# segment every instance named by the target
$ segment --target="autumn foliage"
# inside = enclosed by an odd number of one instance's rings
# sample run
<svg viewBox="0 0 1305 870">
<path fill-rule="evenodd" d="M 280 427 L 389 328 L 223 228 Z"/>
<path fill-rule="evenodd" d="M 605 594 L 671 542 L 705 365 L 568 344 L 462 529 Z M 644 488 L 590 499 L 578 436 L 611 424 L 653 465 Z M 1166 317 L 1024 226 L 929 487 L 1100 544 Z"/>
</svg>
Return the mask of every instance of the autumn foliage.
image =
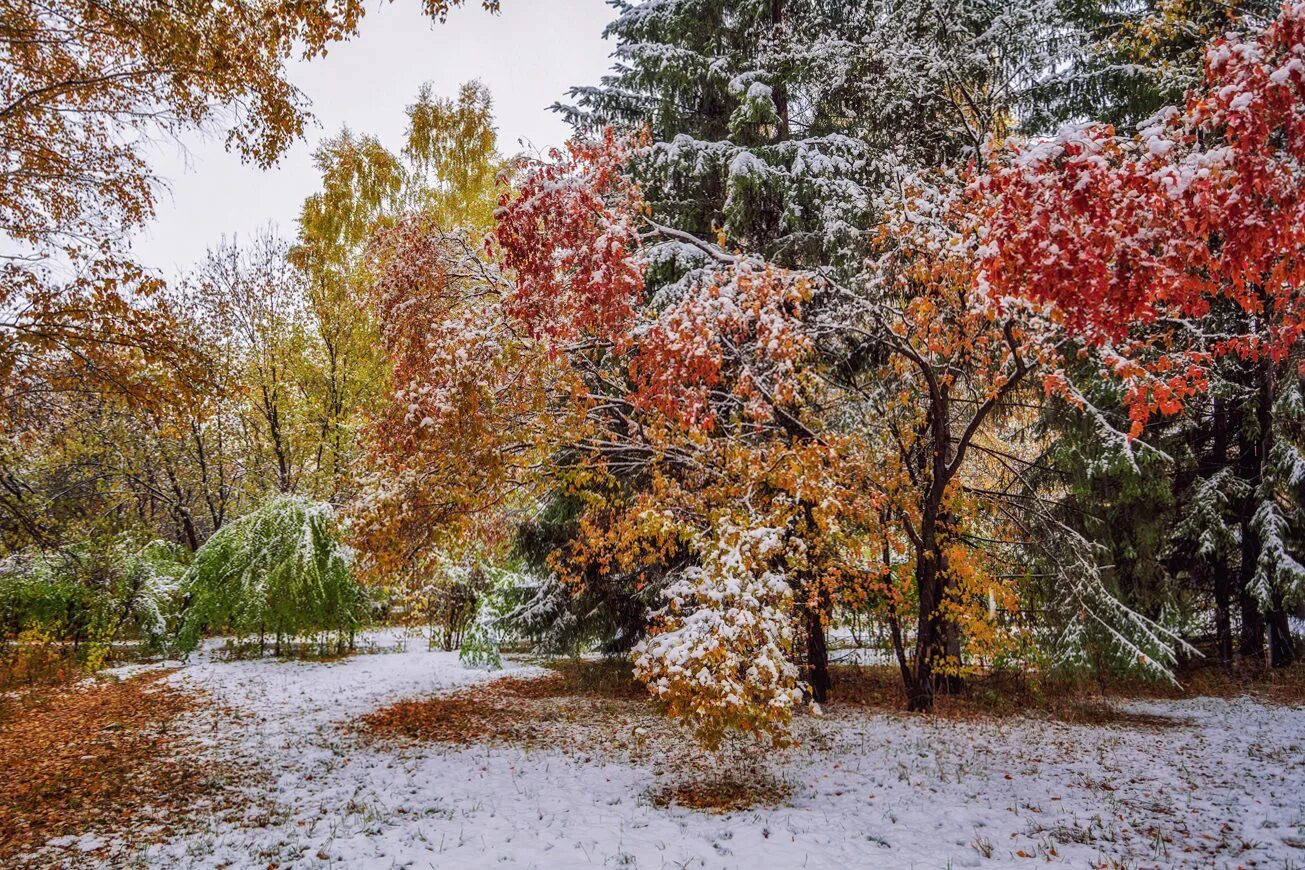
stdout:
<svg viewBox="0 0 1305 870">
<path fill-rule="evenodd" d="M 1203 85 L 1190 95 L 1185 106 L 1160 112 L 1131 137 L 1093 123 L 1069 128 L 1048 141 L 1012 146 L 976 184 L 975 194 L 991 204 L 981 268 L 985 284 L 996 298 L 1010 296 L 1052 305 L 1070 332 L 1090 346 L 1107 351 L 1107 363 L 1129 386 L 1136 436 L 1150 412 L 1172 414 L 1203 387 L 1210 360 L 1222 355 L 1283 360 L 1301 339 L 1305 202 L 1296 169 L 1305 153 L 1305 45 L 1305 8 L 1289 3 L 1277 21 L 1255 39 L 1233 35 L 1216 40 L 1207 50 Z M 1251 319 L 1253 329 L 1236 335 L 1203 335 L 1198 322 L 1221 302 L 1231 302 Z"/>
<path fill-rule="evenodd" d="M 500 626 L 588 627 L 555 649 L 620 651 L 660 705 L 715 748 L 735 733 L 782 743 L 794 714 L 835 698 L 826 639 L 841 619 L 869 620 L 900 674 L 908 707 L 921 711 L 986 668 L 1120 667 L 1171 680 L 1208 586 L 1223 660 L 1231 661 L 1234 601 L 1250 656 L 1269 638 L 1275 664 L 1292 660 L 1290 611 L 1304 601 L 1304 336 L 1305 3 L 1290 1 L 1266 27 L 1219 36 L 1191 63 L 1206 33 L 1256 20 L 1181 4 L 1138 13 L 1147 26 L 1098 51 L 1078 8 L 958 4 L 952 17 L 923 4 L 732 4 L 719 21 L 696 21 L 676 4 L 617 4 L 621 65 L 602 87 L 574 92 L 575 138 L 541 155 L 500 156 L 488 89 L 469 81 L 454 100 L 419 91 L 401 151 L 345 129 L 314 152 L 322 189 L 305 201 L 294 242 L 224 243 L 177 289 L 133 263 L 126 240 L 152 217 L 157 185 L 143 150 L 150 137 L 216 129 L 242 158 L 270 166 L 301 134 L 309 115 L 284 66 L 355 34 L 362 2 L 184 4 L 0 1 L 4 135 L 14 169 L 0 181 L 0 229 L 20 250 L 0 263 L 0 531 L 7 554 L 60 548 L 59 534 L 105 541 L 163 529 L 202 565 L 269 502 L 343 517 L 332 575 L 362 615 L 351 572 L 380 587 L 381 608 L 411 616 L 430 589 L 450 588 L 445 644 L 471 625 L 489 663 Z M 1084 94 L 1083 81 L 1109 86 L 1127 52 L 1187 64 L 1184 99 L 1137 125 L 1077 122 L 1050 133 L 1060 118 L 1137 118 L 1179 93 L 1167 79 L 1136 99 Z M 1144 520 L 1167 509 L 1165 533 L 1111 527 L 1122 504 Z M 209 629 L 200 595 L 178 621 L 192 645 Z M 658 63 L 648 45 L 672 46 L 693 74 Z M 256 596 L 274 573 L 254 559 L 245 579 Z M 421 10 L 440 19 L 457 0 L 422 0 Z M 813 39 L 847 42 L 814 58 Z M 1149 563 L 1135 578 L 1116 556 Z"/>
</svg>

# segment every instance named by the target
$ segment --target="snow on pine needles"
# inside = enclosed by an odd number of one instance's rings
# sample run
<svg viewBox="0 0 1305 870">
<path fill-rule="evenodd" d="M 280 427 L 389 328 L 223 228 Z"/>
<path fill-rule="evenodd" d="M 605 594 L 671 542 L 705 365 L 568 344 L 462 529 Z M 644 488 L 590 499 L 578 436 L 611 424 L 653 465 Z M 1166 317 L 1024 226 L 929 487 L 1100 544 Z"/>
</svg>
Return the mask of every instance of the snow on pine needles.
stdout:
<svg viewBox="0 0 1305 870">
<path fill-rule="evenodd" d="M 687 808 L 675 793 L 685 776 L 711 768 L 691 742 L 637 696 L 557 698 L 558 672 L 515 661 L 497 673 L 464 667 L 453 653 L 428 651 L 422 637 L 397 645 L 393 634 L 378 639 L 390 650 L 332 661 L 219 660 L 202 654 L 166 678 L 175 686 L 200 690 L 208 705 L 177 720 L 206 756 L 239 773 L 231 784 L 243 799 L 197 815 L 169 841 L 144 847 L 126 830 L 99 830 L 57 840 L 28 859 L 47 867 L 49 863 L 200 867 L 897 867 L 1124 866 L 1132 867 L 1287 866 L 1305 859 L 1305 709 L 1239 697 L 1129 702 L 1126 714 L 1092 725 L 1022 717 L 921 717 L 835 701 L 821 718 L 803 713 L 793 723 L 798 745 L 743 763 L 727 762 L 742 783 L 756 781 L 758 805 L 720 813 Z M 517 721 L 505 740 L 481 732 L 401 740 L 364 733 L 358 722 L 399 702 L 458 697 L 493 705 L 499 686 L 513 686 L 512 697 L 546 699 L 536 721 Z M 528 708 L 490 706 L 478 727 Z"/>
</svg>

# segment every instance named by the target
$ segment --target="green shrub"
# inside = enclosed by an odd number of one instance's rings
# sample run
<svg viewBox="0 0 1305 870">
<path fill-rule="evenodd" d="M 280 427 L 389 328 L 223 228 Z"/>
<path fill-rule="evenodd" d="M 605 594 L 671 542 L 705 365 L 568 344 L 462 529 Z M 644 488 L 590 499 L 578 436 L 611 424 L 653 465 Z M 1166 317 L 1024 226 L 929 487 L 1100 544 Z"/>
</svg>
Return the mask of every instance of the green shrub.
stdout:
<svg viewBox="0 0 1305 870">
<path fill-rule="evenodd" d="M 129 539 L 87 541 L 58 550 L 25 552 L 13 555 L 0 564 L 0 646 L 4 652 L 2 681 L 37 682 L 97 669 L 113 657 L 115 642 L 138 640 L 148 652 L 162 653 L 175 606 L 177 588 L 185 568 L 183 550 L 165 541 L 153 541 L 137 549 Z"/>
<path fill-rule="evenodd" d="M 295 496 L 283 496 L 268 501 L 253 512 L 221 528 L 196 553 L 183 579 L 184 607 L 176 640 L 180 652 L 194 651 L 205 631 L 231 632 L 240 641 L 253 635 L 279 640 L 331 632 L 341 639 L 352 634 L 367 618 L 367 600 L 364 590 L 354 581 L 351 570 L 352 553 L 341 541 L 332 507 Z"/>
</svg>

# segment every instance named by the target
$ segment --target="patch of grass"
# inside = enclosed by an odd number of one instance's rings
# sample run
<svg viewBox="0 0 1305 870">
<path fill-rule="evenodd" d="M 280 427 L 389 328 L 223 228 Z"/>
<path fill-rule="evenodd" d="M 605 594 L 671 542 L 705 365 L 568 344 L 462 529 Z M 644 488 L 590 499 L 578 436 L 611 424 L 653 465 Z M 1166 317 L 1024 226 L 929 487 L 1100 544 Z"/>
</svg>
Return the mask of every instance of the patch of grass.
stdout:
<svg viewBox="0 0 1305 870">
<path fill-rule="evenodd" d="M 180 736 L 173 727 L 176 718 L 201 703 L 198 694 L 162 682 L 170 671 L 153 671 L 124 681 L 94 680 L 58 688 L 39 689 L 0 699 L 0 766 L 5 784 L 0 790 L 0 865 L 23 866 L 17 856 L 41 846 L 51 838 L 127 828 L 137 823 L 157 825 L 154 836 L 160 840 L 173 830 L 186 807 L 211 788 L 211 779 L 202 765 L 183 754 Z M 49 860 L 33 862 L 31 866 L 50 866 Z"/>
</svg>

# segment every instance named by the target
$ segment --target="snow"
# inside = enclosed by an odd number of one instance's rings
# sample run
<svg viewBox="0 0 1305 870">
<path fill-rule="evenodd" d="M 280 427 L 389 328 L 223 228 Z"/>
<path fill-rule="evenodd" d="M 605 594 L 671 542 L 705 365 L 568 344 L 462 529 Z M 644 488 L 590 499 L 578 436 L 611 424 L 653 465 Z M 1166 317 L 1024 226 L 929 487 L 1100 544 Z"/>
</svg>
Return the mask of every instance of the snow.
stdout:
<svg viewBox="0 0 1305 870">
<path fill-rule="evenodd" d="M 419 637 L 404 649 L 360 655 L 338 662 L 221 661 L 208 654 L 198 656 L 170 679 L 205 690 L 240 717 L 241 728 L 217 727 L 216 713 L 196 715 L 187 726 L 218 755 L 255 761 L 264 778 L 247 783 L 252 807 L 242 820 L 206 819 L 196 830 L 143 852 L 116 856 L 159 867 L 373 866 L 418 867 L 1007 867 L 1044 862 L 1082 867 L 1113 858 L 1147 866 L 1280 866 L 1305 859 L 1305 708 L 1268 707 L 1248 698 L 1134 703 L 1131 712 L 1177 720 L 1173 727 L 1085 726 L 1024 719 L 956 720 L 875 713 L 833 704 L 823 718 L 799 716 L 800 747 L 771 755 L 775 772 L 794 786 L 786 805 L 721 815 L 654 806 L 647 796 L 659 774 L 638 765 L 547 750 L 376 744 L 351 733 L 351 720 L 386 703 L 468 685 L 500 675 L 461 666 L 455 653 L 431 652 Z M 50 845 L 79 850 L 99 844 L 89 835 Z M 508 671 L 526 677 L 536 669 L 517 664 Z"/>
</svg>

